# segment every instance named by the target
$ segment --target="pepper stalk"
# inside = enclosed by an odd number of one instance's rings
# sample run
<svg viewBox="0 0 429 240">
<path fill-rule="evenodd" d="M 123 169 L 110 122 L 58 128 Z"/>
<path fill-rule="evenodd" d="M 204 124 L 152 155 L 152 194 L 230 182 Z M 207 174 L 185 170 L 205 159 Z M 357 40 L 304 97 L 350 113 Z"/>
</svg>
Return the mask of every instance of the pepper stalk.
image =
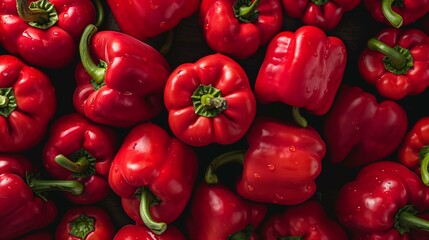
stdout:
<svg viewBox="0 0 429 240">
<path fill-rule="evenodd" d="M 398 231 L 401 235 L 410 232 L 411 229 L 417 229 L 425 231 L 429 231 L 429 221 L 418 217 L 416 216 L 417 212 L 412 205 L 406 205 L 405 207 L 401 208 L 395 216 L 395 221 L 394 226 Z"/>
<path fill-rule="evenodd" d="M 402 5 L 402 0 L 382 0 L 382 12 L 383 14 L 389 22 L 390 24 L 396 28 L 400 28 L 401 27 L 403 23 L 403 19 L 402 16 L 395 12 L 392 8 L 395 4 L 400 5 Z"/>
<path fill-rule="evenodd" d="M 150 207 L 153 205 L 158 203 L 158 201 L 156 197 L 148 188 L 144 187 L 137 189 L 136 195 L 140 200 L 139 210 L 143 223 L 153 232 L 158 235 L 161 235 L 167 228 L 167 224 L 163 222 L 156 222 L 152 217 L 150 213 Z"/>
<path fill-rule="evenodd" d="M 33 191 L 35 194 L 45 200 L 46 199 L 43 194 L 48 191 L 61 191 L 68 192 L 74 195 L 78 195 L 82 194 L 84 190 L 84 186 L 81 182 L 72 180 L 43 180 L 39 179 L 37 174 L 26 172 L 26 181 L 28 185 Z"/>
</svg>

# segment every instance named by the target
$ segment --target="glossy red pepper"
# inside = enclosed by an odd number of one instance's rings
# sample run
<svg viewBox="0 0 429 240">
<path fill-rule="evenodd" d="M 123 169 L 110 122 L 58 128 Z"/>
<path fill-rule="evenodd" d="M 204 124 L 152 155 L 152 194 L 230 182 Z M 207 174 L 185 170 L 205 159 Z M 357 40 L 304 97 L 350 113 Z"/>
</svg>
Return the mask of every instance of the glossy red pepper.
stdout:
<svg viewBox="0 0 429 240">
<path fill-rule="evenodd" d="M 299 18 L 304 25 L 309 25 L 316 26 L 326 31 L 331 30 L 338 26 L 342 18 L 344 13 L 352 10 L 358 6 L 361 2 L 361 0 L 353 0 L 349 1 L 337 0 L 282 0 L 282 5 L 284 10 L 287 15 L 293 18 Z"/>
<path fill-rule="evenodd" d="M 261 231 L 264 240 L 293 239 L 310 240 L 314 239 L 339 240 L 347 240 L 348 238 L 346 231 L 336 222 L 336 220 L 329 215 L 327 213 L 321 204 L 313 200 L 309 200 L 301 204 L 292 206 L 280 212 L 276 212 L 269 216 L 265 221 Z"/>
<path fill-rule="evenodd" d="M 356 178 L 344 185 L 340 190 L 337 197 L 335 207 L 337 218 L 341 224 L 353 233 L 353 239 L 388 239 L 392 240 L 401 239 L 410 239 L 409 234 L 415 229 L 420 229 L 425 230 L 426 240 L 429 236 L 429 221 L 416 216 L 417 213 L 423 213 L 429 210 L 429 188 L 423 184 L 418 176 L 402 164 L 392 161 L 385 160 L 369 164 L 360 170 Z"/>
<path fill-rule="evenodd" d="M 303 128 L 296 125 L 272 119 L 267 119 L 257 118 L 247 136 L 247 141 L 249 146 L 246 151 L 236 151 L 228 152 L 216 158 L 209 164 L 207 176 L 210 178 L 209 182 L 217 181 L 216 175 L 214 174 L 219 167 L 230 162 L 239 162 L 243 164 L 243 173 L 237 187 L 237 192 L 245 198 L 253 201 L 286 205 L 292 205 L 301 203 L 307 200 L 314 195 L 316 188 L 315 178 L 319 175 L 322 169 L 322 165 L 321 160 L 324 158 L 326 150 L 325 144 L 317 131 L 310 126 Z"/>
<path fill-rule="evenodd" d="M 280 0 L 266 0 L 262 1 L 258 0 L 202 0 L 199 14 L 199 23 L 202 28 L 203 37 L 210 48 L 215 51 L 235 58 L 243 59 L 248 58 L 255 54 L 260 47 L 268 43 L 272 37 L 280 31 L 283 23 L 283 14 Z"/>
<path fill-rule="evenodd" d="M 253 240 L 260 239 L 258 232 L 260 225 L 265 217 L 267 212 L 267 207 L 265 204 L 255 203 L 244 199 L 224 185 L 220 183 L 210 184 L 202 182 L 195 189 L 190 205 L 190 209 L 185 219 L 185 229 L 190 240 L 198 240 L 202 239 L 209 240 L 217 240 L 221 239 L 240 240 L 244 239 Z"/>
<path fill-rule="evenodd" d="M 429 85 L 429 70 L 427 66 L 429 63 L 429 56 L 427 53 L 429 50 L 429 37 L 423 32 L 415 28 L 402 29 L 390 28 L 385 28 L 378 33 L 376 37 L 369 39 L 367 43 L 368 47 L 364 49 L 359 58 L 358 65 L 359 71 L 363 79 L 375 86 L 380 95 L 387 98 L 398 100 L 410 95 L 416 95 L 425 91 Z"/>
<path fill-rule="evenodd" d="M 240 65 L 229 57 L 219 53 L 205 56 L 194 63 L 184 63 L 175 69 L 168 80 L 164 92 L 164 102 L 168 112 L 168 121 L 170 128 L 177 138 L 190 145 L 195 146 L 204 146 L 212 143 L 229 144 L 236 142 L 242 138 L 251 125 L 256 114 L 256 101 L 246 73 Z"/>
<path fill-rule="evenodd" d="M 159 0 L 147 1 L 132 0 L 128 1 L 116 0 L 107 0 L 108 4 L 116 22 L 121 31 L 142 41 L 155 37 L 176 27 L 182 20 L 191 16 L 197 11 L 200 3 L 198 0 L 181 0 L 163 1 Z"/>
<path fill-rule="evenodd" d="M 107 212 L 103 208 L 89 205 L 83 205 L 79 206 L 76 206 L 69 209 L 62 215 L 56 227 L 55 236 L 55 240 L 78 240 L 76 239 L 88 240 L 113 239 L 116 232 L 113 222 Z"/>
<path fill-rule="evenodd" d="M 123 209 L 133 220 L 139 223 L 144 224 L 157 234 L 162 234 L 165 230 L 168 224 L 176 220 L 182 213 L 190 197 L 196 178 L 198 167 L 197 156 L 191 147 L 171 136 L 162 128 L 154 123 L 147 122 L 135 126 L 128 134 L 124 140 L 112 163 L 109 173 L 109 183 L 113 191 L 121 197 Z"/>
<path fill-rule="evenodd" d="M 66 66 L 74 60 L 78 49 L 78 42 L 85 27 L 89 24 L 95 22 L 98 17 L 102 18 L 103 13 L 102 8 L 97 9 L 98 14 L 91 0 L 76 0 L 72 1 L 64 0 L 27 0 L 9 0 L 5 0 L 0 7 L 0 44 L 10 53 L 14 55 L 18 55 L 27 62 L 32 65 L 47 68 L 61 68 Z"/>
<path fill-rule="evenodd" d="M 29 149 L 39 143 L 45 135 L 49 123 L 53 117 L 56 110 L 56 99 L 55 90 L 50 80 L 46 74 L 39 69 L 29 66 L 20 59 L 11 55 L 0 55 L 0 152 L 19 152 Z"/>
<path fill-rule="evenodd" d="M 185 235 L 177 227 L 173 225 L 169 225 L 165 232 L 160 235 L 154 234 L 150 229 L 143 225 L 123 225 L 117 232 L 113 239 L 114 240 L 186 240 Z"/>
<path fill-rule="evenodd" d="M 116 135 L 114 131 L 106 126 L 100 125 L 90 121 L 80 114 L 72 113 L 60 117 L 53 122 L 50 129 L 50 133 L 44 146 L 42 155 L 45 169 L 50 175 L 57 179 L 81 181 L 85 185 L 85 190 L 82 194 L 78 195 L 67 194 L 66 196 L 71 202 L 79 204 L 90 204 L 103 200 L 110 192 L 110 187 L 108 183 L 108 175 L 111 163 L 116 153 Z"/>
<path fill-rule="evenodd" d="M 170 74 L 170 69 L 167 61 L 159 52 L 149 45 L 121 32 L 107 30 L 98 32 L 98 28 L 93 25 L 88 25 L 83 34 L 80 45 L 81 64 L 76 67 L 76 87 L 73 97 L 74 108 L 94 122 L 119 127 L 129 127 L 151 119 L 160 113 L 163 109 L 162 98 L 165 84 Z M 94 62 L 90 54 L 93 53 L 98 62 Z"/>
<path fill-rule="evenodd" d="M 400 145 L 406 133 L 408 125 L 408 118 L 405 110 L 402 106 L 395 102 L 390 100 L 385 100 L 378 102 L 375 96 L 356 86 L 350 86 L 344 85 L 339 92 L 336 100 L 330 112 L 324 120 L 323 127 L 323 133 L 328 149 L 328 159 L 335 164 L 343 164 L 349 167 L 355 167 L 362 166 L 371 162 L 381 160 L 394 152 Z"/>
<path fill-rule="evenodd" d="M 429 12 L 429 0 L 415 0 L 411 1 L 407 0 L 363 0 L 364 5 L 371 15 L 375 20 L 397 28 L 411 24 L 415 22 Z"/>
<path fill-rule="evenodd" d="M 319 28 L 312 26 L 302 26 L 294 32 L 284 31 L 276 35 L 269 44 L 263 61 L 256 79 L 255 90 L 256 98 L 262 103 L 280 102 L 292 106 L 293 109 L 300 108 L 304 108 L 316 115 L 324 115 L 330 108 L 342 80 L 346 64 L 347 55 L 345 46 L 341 39 L 332 36 L 328 36 Z M 296 121 L 305 127 L 306 122 Z"/>
<path fill-rule="evenodd" d="M 1 194 L 0 201 L 0 239 L 14 239 L 35 230 L 41 229 L 54 223 L 56 219 L 58 211 L 56 203 L 52 201 L 49 197 L 45 195 L 46 191 L 59 190 L 64 191 L 68 191 L 74 194 L 81 194 L 83 190 L 83 186 L 80 182 L 72 181 L 43 180 L 39 179 L 37 169 L 26 157 L 19 155 L 12 155 L 0 154 L 0 190 Z"/>
</svg>

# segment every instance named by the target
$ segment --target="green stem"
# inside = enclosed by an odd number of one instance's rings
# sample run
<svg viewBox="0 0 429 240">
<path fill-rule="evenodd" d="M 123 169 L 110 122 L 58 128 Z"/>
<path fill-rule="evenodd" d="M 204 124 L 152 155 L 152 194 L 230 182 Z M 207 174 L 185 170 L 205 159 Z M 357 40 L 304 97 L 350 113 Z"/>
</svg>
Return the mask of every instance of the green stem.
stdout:
<svg viewBox="0 0 429 240">
<path fill-rule="evenodd" d="M 253 14 L 254 14 L 255 11 L 257 11 L 257 6 L 259 5 L 260 1 L 261 0 L 254 0 L 249 6 L 243 5 L 239 7 L 239 17 L 242 18 L 247 18 Z"/>
<path fill-rule="evenodd" d="M 382 0 L 382 10 L 383 14 L 386 18 L 391 24 L 393 26 L 397 28 L 399 28 L 401 27 L 403 23 L 403 19 L 400 15 L 393 11 L 392 6 L 395 0 Z"/>
<path fill-rule="evenodd" d="M 215 117 L 217 116 L 228 107 L 227 100 L 223 98 L 220 90 L 216 88 L 211 85 L 205 85 L 201 84 L 193 93 L 191 97 L 193 104 L 195 114 L 206 117 Z"/>
<path fill-rule="evenodd" d="M 27 0 L 16 0 L 16 6 L 19 17 L 30 25 L 34 27 L 42 29 L 46 29 L 54 25 L 58 20 L 58 15 L 55 8 L 53 4 L 46 0 L 42 0 L 31 2 L 29 6 Z"/>
<path fill-rule="evenodd" d="M 312 2 L 316 5 L 321 6 L 327 3 L 328 2 L 330 1 L 328 0 L 312 0 Z"/>
<path fill-rule="evenodd" d="M 71 235 L 80 239 L 86 239 L 86 238 L 91 232 L 95 231 L 95 218 L 82 213 L 82 214 L 77 217 L 70 222 L 70 233 Z"/>
<path fill-rule="evenodd" d="M 238 150 L 234 151 L 228 152 L 217 157 L 213 160 L 211 161 L 206 170 L 205 175 L 205 179 L 206 183 L 210 184 L 214 184 L 218 183 L 218 178 L 216 174 L 216 170 L 220 167 L 226 164 L 231 163 L 237 163 L 243 165 L 244 159 L 246 152 L 245 150 Z"/>
<path fill-rule="evenodd" d="M 229 240 L 248 240 L 248 236 L 247 238 L 246 233 L 242 232 L 238 232 L 232 235 L 232 236 L 227 239 Z"/>
<path fill-rule="evenodd" d="M 367 45 L 370 50 L 378 51 L 390 59 L 391 65 L 395 68 L 399 69 L 403 68 L 406 64 L 406 58 L 401 54 L 393 48 L 392 48 L 383 42 L 375 38 L 372 38 L 368 40 Z"/>
<path fill-rule="evenodd" d="M 239 21 L 247 23 L 256 21 L 258 19 L 259 13 L 257 9 L 258 6 L 260 2 L 260 0 L 254 0 L 253 2 L 250 0 L 236 0 L 233 5 L 233 8 L 235 16 Z"/>
<path fill-rule="evenodd" d="M 104 22 L 105 16 L 104 11 L 104 7 L 100 0 L 92 0 L 94 7 L 95 7 L 97 16 L 96 21 L 94 25 L 98 28 L 100 28 Z"/>
<path fill-rule="evenodd" d="M 141 190 L 140 203 L 140 208 L 139 206 L 140 214 L 140 215 L 144 224 L 156 234 L 160 235 L 166 230 L 167 226 L 167 224 L 163 222 L 155 222 L 150 214 L 150 208 L 154 201 L 155 197 L 148 189 L 145 188 Z"/>
<path fill-rule="evenodd" d="M 1 95 L 0 96 L 0 108 L 2 108 L 7 107 L 9 102 L 9 98 L 5 96 Z"/>
<path fill-rule="evenodd" d="M 399 210 L 395 217 L 395 228 L 402 234 L 409 232 L 413 229 L 417 229 L 425 231 L 429 231 L 429 221 L 418 217 L 416 216 L 417 212 L 411 205 L 408 205 Z"/>
<path fill-rule="evenodd" d="M 27 173 L 26 178 L 27 183 L 37 195 L 41 196 L 42 193 L 49 191 L 63 191 L 68 192 L 74 195 L 78 195 L 82 194 L 84 190 L 84 186 L 81 182 L 72 180 L 43 180 L 37 179 L 35 175 L 30 173 Z"/>
<path fill-rule="evenodd" d="M 15 96 L 12 87 L 8 87 L 10 88 L 0 88 L 0 115 L 7 117 L 16 109 L 17 105 Z"/>
<path fill-rule="evenodd" d="M 98 30 L 98 29 L 95 25 L 91 24 L 89 24 L 84 30 L 80 40 L 79 47 L 79 51 L 82 64 L 86 71 L 92 78 L 94 82 L 98 85 L 104 84 L 103 83 L 106 70 L 106 67 L 101 67 L 95 64 L 93 61 L 88 48 L 90 41 L 92 37 Z"/>
<path fill-rule="evenodd" d="M 173 30 L 169 30 L 167 33 L 166 40 L 163 45 L 159 48 L 159 52 L 163 55 L 166 56 L 170 50 L 172 46 L 174 37 L 173 36 Z"/>
<path fill-rule="evenodd" d="M 85 156 L 81 157 L 75 162 L 73 161 L 61 154 L 60 154 L 55 157 L 55 162 L 64 168 L 74 173 L 81 173 L 85 172 L 90 165 L 90 163 L 86 157 Z"/>
<path fill-rule="evenodd" d="M 304 127 L 304 128 L 308 126 L 308 123 L 306 119 L 301 115 L 299 110 L 301 110 L 297 107 L 292 107 L 292 115 L 294 120 L 300 127 Z"/>
<path fill-rule="evenodd" d="M 428 169 L 429 165 L 429 156 L 428 147 L 425 147 L 421 150 L 424 151 L 424 154 L 419 154 L 420 159 L 420 170 L 422 182 L 427 186 L 429 186 L 429 173 Z"/>
</svg>

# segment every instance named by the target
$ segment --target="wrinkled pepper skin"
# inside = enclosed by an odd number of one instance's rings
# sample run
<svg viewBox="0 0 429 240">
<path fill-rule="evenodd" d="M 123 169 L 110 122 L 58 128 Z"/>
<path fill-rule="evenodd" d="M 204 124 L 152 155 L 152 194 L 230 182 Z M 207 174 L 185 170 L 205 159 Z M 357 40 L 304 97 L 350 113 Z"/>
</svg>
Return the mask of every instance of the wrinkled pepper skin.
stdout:
<svg viewBox="0 0 429 240">
<path fill-rule="evenodd" d="M 57 179 L 72 180 L 80 181 L 85 187 L 85 191 L 79 195 L 66 194 L 67 198 L 72 202 L 78 204 L 91 204 L 103 200 L 111 191 L 108 181 L 108 175 L 111 163 L 116 153 L 117 148 L 116 143 L 116 135 L 113 129 L 90 121 L 82 115 L 75 113 L 70 113 L 59 118 L 51 125 L 50 132 L 47 141 L 44 146 L 42 155 L 45 169 L 50 175 Z"/>
<path fill-rule="evenodd" d="M 199 23 L 202 28 L 203 37 L 211 49 L 217 52 L 239 59 L 243 59 L 248 58 L 255 54 L 261 46 L 266 45 L 274 35 L 280 31 L 283 21 L 283 14 L 280 0 L 208 0 L 202 0 L 199 14 Z"/>
<path fill-rule="evenodd" d="M 405 0 L 363 0 L 364 5 L 371 15 L 375 20 L 384 24 L 398 28 L 411 24 L 422 18 L 425 14 L 429 12 L 429 0 L 419 0 L 415 1 Z"/>
<path fill-rule="evenodd" d="M 262 228 L 262 235 L 264 240 L 292 239 L 313 240 L 347 240 L 348 238 L 347 234 L 343 228 L 332 218 L 325 212 L 325 210 L 321 204 L 313 200 L 309 200 L 301 204 L 290 207 L 279 213 L 275 213 L 266 219 Z"/>
<path fill-rule="evenodd" d="M 353 9 L 357 7 L 361 2 L 361 0 L 353 0 L 349 1 L 339 0 L 282 0 L 282 5 L 284 10 L 287 15 L 294 18 L 298 18 L 306 25 L 310 25 L 315 26 L 327 31 L 334 29 L 340 22 L 342 18 L 344 13 Z"/>
<path fill-rule="evenodd" d="M 191 147 L 171 136 L 161 127 L 153 123 L 147 122 L 135 126 L 127 135 L 119 149 L 112 163 L 109 173 L 109 183 L 112 189 L 121 199 L 122 205 L 125 213 L 138 223 L 144 224 L 157 234 L 161 234 L 165 231 L 167 224 L 176 220 L 182 213 L 190 197 L 195 182 L 198 169 L 198 163 L 196 154 Z"/>
<path fill-rule="evenodd" d="M 159 235 L 154 234 L 150 229 L 143 225 L 125 225 L 119 229 L 113 239 L 114 240 L 186 240 L 185 236 L 176 226 L 170 225 L 163 234 Z"/>
<path fill-rule="evenodd" d="M 194 146 L 204 146 L 212 143 L 225 144 L 230 144 L 236 142 L 242 138 L 250 127 L 256 114 L 256 100 L 252 90 L 246 73 L 240 65 L 228 56 L 217 53 L 203 57 L 194 63 L 185 63 L 176 68 L 170 76 L 167 82 L 164 92 L 164 103 L 168 112 L 168 121 L 170 128 L 176 137 L 188 144 Z"/>
<path fill-rule="evenodd" d="M 28 23 L 18 14 L 17 7 L 17 3 L 27 6 L 27 0 L 3 0 L 0 9 L 0 43 L 10 54 L 17 55 L 30 64 L 35 66 L 47 68 L 61 68 L 66 66 L 74 60 L 77 52 L 79 39 L 85 27 L 96 20 L 96 9 L 90 0 L 76 0 L 72 1 L 64 0 L 39 0 L 41 1 L 28 0 L 28 4 L 36 4 L 35 8 L 43 9 L 49 12 L 50 16 L 48 21 L 44 20 L 43 23 L 48 23 L 53 22 L 52 26 L 44 24 L 37 24 L 34 19 Z M 54 9 L 49 9 L 48 4 L 52 4 Z M 51 12 L 56 9 L 56 13 Z M 52 20 L 55 16 L 57 20 Z M 42 25 L 44 28 L 38 28 Z M 36 26 L 30 25 L 35 23 Z"/>
<path fill-rule="evenodd" d="M 316 115 L 324 115 L 330 108 L 342 80 L 346 64 L 347 55 L 345 45 L 338 37 L 328 36 L 320 29 L 313 26 L 302 26 L 294 32 L 286 31 L 281 32 L 274 37 L 269 44 L 263 61 L 256 79 L 255 88 L 255 93 L 256 97 L 261 103 L 280 102 L 298 108 L 304 108 Z"/>
<path fill-rule="evenodd" d="M 81 63 L 77 65 L 75 74 L 76 78 L 76 87 L 73 97 L 73 103 L 76 110 L 94 122 L 117 127 L 130 127 L 153 118 L 163 110 L 162 97 L 165 84 L 170 74 L 170 69 L 167 61 L 159 52 L 149 45 L 121 32 L 107 30 L 98 32 L 97 28 L 93 25 L 88 25 L 83 34 L 80 47 Z M 89 53 L 93 53 L 94 57 L 99 63 L 93 61 Z"/>
<path fill-rule="evenodd" d="M 198 240 L 203 239 L 208 240 L 231 239 L 244 239 L 255 240 L 260 239 L 258 232 L 260 225 L 267 213 L 267 207 L 265 204 L 255 203 L 244 199 L 228 188 L 220 183 L 210 184 L 203 182 L 196 187 L 190 205 L 190 209 L 185 220 L 185 229 L 190 240 Z"/>
<path fill-rule="evenodd" d="M 407 96 L 419 94 L 425 91 L 429 85 L 429 70 L 427 66 L 429 62 L 429 37 L 423 32 L 415 28 L 407 29 L 385 28 L 379 32 L 376 36 L 368 41 L 368 47 L 364 49 L 359 58 L 358 65 L 359 72 L 364 80 L 375 86 L 378 92 L 381 96 L 395 100 L 399 100 Z"/>
<path fill-rule="evenodd" d="M 62 215 L 57 226 L 56 225 L 55 238 L 57 240 L 76 240 L 80 239 L 89 240 L 97 240 L 104 239 L 108 240 L 113 238 L 116 232 L 113 222 L 107 212 L 102 208 L 94 206 L 88 205 L 83 205 L 81 206 L 76 206 L 69 209 Z"/>
<path fill-rule="evenodd" d="M 429 209 L 429 188 L 423 184 L 418 176 L 402 164 L 393 161 L 383 160 L 384 161 L 375 162 L 368 165 L 361 169 L 355 179 L 347 183 L 340 189 L 336 200 L 335 207 L 337 218 L 342 225 L 353 233 L 353 239 L 410 239 L 410 235 L 416 227 L 425 230 L 426 240 L 429 236 L 429 221 L 418 217 L 416 214 L 423 213 Z"/>
<path fill-rule="evenodd" d="M 122 32 L 143 41 L 145 41 L 156 36 L 173 29 L 179 24 L 181 20 L 190 17 L 198 10 L 200 3 L 198 0 L 176 0 L 166 1 L 160 0 L 148 1 L 130 0 L 132 1 L 112 0 L 107 0 L 107 2 L 118 26 Z"/>
<path fill-rule="evenodd" d="M 44 136 L 48 128 L 48 124 L 53 117 L 56 110 L 57 101 L 54 88 L 48 76 L 39 69 L 29 66 L 20 59 L 11 55 L 2 55 L 0 58 L 0 152 L 19 152 L 29 149 L 39 143 Z"/>
<path fill-rule="evenodd" d="M 356 86 L 350 86 L 344 85 L 338 94 L 338 96 L 329 114 L 324 118 L 323 129 L 323 135 L 328 148 L 328 159 L 335 164 L 341 164 L 352 168 L 362 166 L 375 161 L 381 160 L 394 152 L 401 143 L 406 133 L 408 126 L 408 118 L 405 110 L 402 106 L 395 102 L 390 100 L 385 100 L 378 102 L 375 96 Z"/>
</svg>

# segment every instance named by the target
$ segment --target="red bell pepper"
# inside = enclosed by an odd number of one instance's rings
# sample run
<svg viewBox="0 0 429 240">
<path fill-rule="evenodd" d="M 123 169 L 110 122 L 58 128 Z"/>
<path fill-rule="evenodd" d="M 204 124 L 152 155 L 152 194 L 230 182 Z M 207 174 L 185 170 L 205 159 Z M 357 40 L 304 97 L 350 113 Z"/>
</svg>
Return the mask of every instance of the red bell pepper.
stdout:
<svg viewBox="0 0 429 240">
<path fill-rule="evenodd" d="M 120 228 L 117 232 L 113 239 L 114 240 L 186 240 L 185 236 L 178 228 L 173 225 L 171 225 L 167 228 L 165 232 L 160 235 L 154 234 L 150 229 L 143 225 L 125 225 Z"/>
<path fill-rule="evenodd" d="M 70 194 L 65 195 L 71 202 L 79 204 L 91 204 L 99 201 L 105 198 L 110 192 L 110 187 L 108 183 L 108 175 L 111 163 L 116 153 L 116 136 L 114 130 L 105 126 L 96 124 L 90 121 L 80 114 L 75 113 L 71 113 L 58 118 L 51 127 L 49 136 L 44 146 L 43 153 L 43 163 L 46 170 L 50 175 L 57 179 L 80 181 L 85 187 L 84 192 L 78 196 Z"/>
<path fill-rule="evenodd" d="M 401 143 L 406 133 L 408 125 L 408 118 L 406 112 L 400 104 L 390 100 L 385 100 L 378 103 L 375 96 L 356 86 L 347 86 L 345 85 L 339 92 L 336 100 L 330 112 L 324 119 L 323 127 L 323 133 L 328 149 L 328 157 L 333 164 L 342 164 L 351 168 L 365 165 L 371 162 L 381 160 L 394 152 Z"/>
<path fill-rule="evenodd" d="M 208 0 L 202 0 L 199 14 L 199 23 L 202 28 L 203 37 L 210 48 L 215 51 L 235 58 L 243 59 L 248 58 L 255 54 L 260 47 L 268 43 L 272 37 L 280 31 L 283 23 L 283 14 L 280 0 Z"/>
<path fill-rule="evenodd" d="M 242 239 L 255 240 L 259 239 L 258 230 L 267 213 L 267 207 L 265 204 L 255 203 L 244 199 L 231 190 L 226 186 L 220 183 L 210 184 L 203 182 L 197 186 L 191 200 L 189 213 L 185 216 L 185 229 L 190 240 L 213 240 L 226 239 L 237 240 Z"/>
<path fill-rule="evenodd" d="M 193 63 L 184 63 L 175 69 L 168 80 L 164 92 L 164 103 L 168 111 L 168 121 L 170 128 L 176 137 L 188 144 L 194 146 L 204 146 L 213 143 L 226 144 L 230 144 L 235 142 L 242 138 L 251 125 L 256 114 L 256 101 L 246 73 L 242 67 L 232 59 L 222 54 L 216 54 L 208 55 Z"/>
<path fill-rule="evenodd" d="M 368 47 L 364 49 L 359 58 L 358 65 L 359 71 L 364 80 L 375 86 L 379 94 L 384 97 L 396 100 L 399 100 L 409 95 L 416 95 L 425 91 L 429 85 L 429 70 L 427 66 L 429 63 L 429 56 L 427 53 L 429 50 L 429 37 L 423 32 L 415 28 L 407 29 L 386 28 L 380 31 L 376 37 L 368 40 Z"/>
<path fill-rule="evenodd" d="M 397 28 L 411 24 L 415 22 L 429 12 L 429 0 L 368 0 L 363 0 L 364 5 L 371 15 L 375 20 Z"/>
<path fill-rule="evenodd" d="M 46 191 L 55 190 L 68 191 L 74 194 L 81 194 L 83 190 L 83 186 L 80 182 L 72 181 L 42 180 L 38 178 L 37 168 L 31 164 L 29 160 L 25 157 L 20 155 L 8 155 L 2 154 L 0 157 L 0 190 L 1 194 L 0 201 L 0 239 L 14 239 L 35 230 L 41 229 L 50 225 L 55 221 L 58 212 L 56 203 L 51 200 L 45 195 Z"/>
<path fill-rule="evenodd" d="M 326 212 L 321 204 L 313 200 L 309 200 L 301 204 L 289 207 L 281 212 L 272 213 L 265 222 L 262 228 L 262 235 L 264 240 L 293 239 L 312 240 L 310 239 L 343 240 L 347 240 L 348 238 L 347 234 L 343 228 L 330 216 Z"/>
<path fill-rule="evenodd" d="M 55 90 L 48 76 L 40 70 L 33 67 L 29 66 L 20 59 L 14 56 L 8 55 L 0 55 L 0 152 L 19 152 L 29 149 L 39 143 L 44 136 L 47 130 L 48 124 L 53 117 L 56 110 L 56 99 Z"/>
<path fill-rule="evenodd" d="M 68 209 L 61 217 L 57 226 L 56 225 L 55 238 L 57 240 L 77 240 L 75 239 L 90 240 L 113 239 L 116 232 L 113 222 L 107 212 L 103 208 L 89 205 L 81 205 L 83 206 L 78 206 Z"/>
<path fill-rule="evenodd" d="M 295 109 L 300 108 L 305 108 L 312 113 L 319 116 L 327 113 L 330 108 L 342 80 L 346 64 L 347 55 L 345 46 L 341 39 L 332 36 L 328 36 L 319 28 L 312 26 L 302 26 L 294 32 L 285 31 L 281 32 L 274 37 L 269 44 L 263 61 L 256 79 L 255 90 L 256 97 L 261 103 L 280 102 L 291 106 Z M 296 119 L 297 123 L 306 127 L 306 122 Z"/>
<path fill-rule="evenodd" d="M 8 52 L 14 55 L 18 55 L 27 62 L 32 65 L 47 68 L 61 68 L 66 66 L 74 60 L 78 49 L 78 43 L 84 29 L 87 25 L 96 21 L 97 13 L 101 18 L 103 13 L 102 7 L 96 10 L 93 4 L 90 0 L 36 0 L 16 0 L 5 0 L 0 7 L 0 43 Z"/>
<path fill-rule="evenodd" d="M 351 0 L 347 1 L 339 0 L 282 0 L 282 5 L 284 10 L 287 15 L 293 18 L 299 18 L 303 24 L 308 25 L 316 26 L 326 31 L 331 30 L 338 26 L 342 18 L 344 13 L 349 11 L 357 7 L 361 2 L 361 0 Z"/>
<path fill-rule="evenodd" d="M 115 20 L 120 30 L 124 33 L 134 37 L 142 41 L 145 41 L 156 36 L 173 29 L 184 19 L 193 15 L 198 9 L 200 1 L 196 0 L 178 0 L 164 1 L 160 0 L 146 1 L 132 0 L 128 1 L 116 0 L 106 0 L 109 6 Z"/>
<path fill-rule="evenodd" d="M 249 146 L 246 151 L 234 151 L 223 154 L 212 161 L 209 166 L 207 175 L 210 179 L 209 182 L 218 181 L 215 172 L 219 167 L 231 162 L 239 162 L 243 164 L 243 173 L 237 187 L 237 192 L 245 198 L 253 201 L 286 205 L 292 205 L 301 203 L 307 200 L 314 195 L 316 188 L 315 178 L 320 174 L 322 167 L 321 160 L 324 158 L 326 150 L 325 144 L 317 131 L 311 127 L 303 128 L 296 125 L 272 119 L 266 119 L 258 118 L 248 133 L 247 140 Z"/>
<path fill-rule="evenodd" d="M 109 183 L 113 191 L 120 196 L 123 208 L 126 214 L 138 223 L 144 224 L 157 234 L 162 234 L 165 230 L 168 224 L 176 220 L 182 213 L 190 197 L 196 178 L 198 167 L 197 156 L 191 147 L 172 137 L 162 128 L 154 123 L 147 122 L 135 126 L 127 135 L 119 149 L 112 163 L 109 173 Z"/>
<path fill-rule="evenodd" d="M 107 30 L 98 32 L 98 28 L 93 25 L 88 25 L 81 38 L 80 47 L 81 63 L 76 66 L 76 89 L 73 96 L 73 101 L 75 109 L 94 122 L 119 127 L 129 127 L 141 122 L 149 120 L 159 114 L 163 110 L 162 97 L 165 84 L 170 74 L 170 69 L 167 61 L 159 52 L 149 45 L 121 32 Z M 99 62 L 92 61 L 91 52 Z"/>
<path fill-rule="evenodd" d="M 336 200 L 335 207 L 336 214 L 339 221 L 342 225 L 353 233 L 353 239 L 410 239 L 409 234 L 415 229 L 425 230 L 426 240 L 429 236 L 429 221 L 416 216 L 416 213 L 423 213 L 429 210 L 429 188 L 423 184 L 418 176 L 402 164 L 392 161 L 383 160 L 369 164 L 360 170 L 356 178 L 346 184 L 340 189 Z"/>
</svg>

